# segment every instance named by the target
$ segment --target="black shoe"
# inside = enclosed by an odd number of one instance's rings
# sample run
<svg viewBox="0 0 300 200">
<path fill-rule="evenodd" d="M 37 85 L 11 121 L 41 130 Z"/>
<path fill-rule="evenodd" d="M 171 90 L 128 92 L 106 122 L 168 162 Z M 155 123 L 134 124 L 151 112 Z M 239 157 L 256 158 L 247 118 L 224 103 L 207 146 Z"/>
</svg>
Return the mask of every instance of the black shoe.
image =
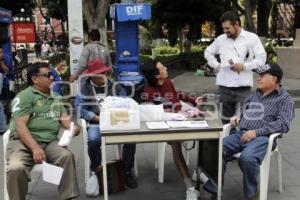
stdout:
<svg viewBox="0 0 300 200">
<path fill-rule="evenodd" d="M 203 189 L 208 192 L 212 194 L 217 194 L 217 185 L 210 179 L 203 185 Z"/>
<path fill-rule="evenodd" d="M 125 185 L 129 188 L 133 189 L 138 187 L 137 182 L 134 178 L 131 173 L 126 173 L 125 176 Z"/>
</svg>

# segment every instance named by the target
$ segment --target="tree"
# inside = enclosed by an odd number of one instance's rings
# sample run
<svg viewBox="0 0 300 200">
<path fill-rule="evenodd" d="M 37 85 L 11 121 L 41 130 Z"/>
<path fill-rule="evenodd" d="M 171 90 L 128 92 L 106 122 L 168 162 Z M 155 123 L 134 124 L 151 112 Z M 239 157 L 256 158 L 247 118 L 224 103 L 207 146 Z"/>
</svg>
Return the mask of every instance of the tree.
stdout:
<svg viewBox="0 0 300 200">
<path fill-rule="evenodd" d="M 200 35 L 196 34 L 201 34 L 200 29 L 202 23 L 207 20 L 217 22 L 216 24 L 219 24 L 219 19 L 221 15 L 225 10 L 230 8 L 230 1 L 228 0 L 218 1 L 220 0 L 201 0 L 203 1 L 195 0 L 184 0 L 186 1 L 178 0 L 173 0 L 170 4 L 170 0 L 159 0 L 153 6 L 153 20 L 160 24 L 166 24 L 168 28 L 168 38 L 171 46 L 176 44 L 177 40 L 177 37 L 182 38 L 182 29 L 187 25 L 189 25 L 191 29 L 191 34 L 193 34 L 188 37 L 195 39 Z M 180 41 L 180 48 L 182 45 Z"/>
<path fill-rule="evenodd" d="M 106 47 L 107 45 L 107 39 L 105 23 L 106 15 L 110 4 L 110 0 L 84 0 L 82 1 L 83 5 L 83 12 L 86 23 L 89 31 L 93 29 L 98 29 L 101 35 L 101 41 Z"/>
<path fill-rule="evenodd" d="M 54 19 L 61 20 L 61 28 L 64 36 L 65 34 L 65 27 L 64 25 L 67 21 L 68 17 L 68 9 L 67 0 L 43 0 L 43 8 L 44 6 L 47 10 L 47 17 L 56 18 Z"/>
</svg>

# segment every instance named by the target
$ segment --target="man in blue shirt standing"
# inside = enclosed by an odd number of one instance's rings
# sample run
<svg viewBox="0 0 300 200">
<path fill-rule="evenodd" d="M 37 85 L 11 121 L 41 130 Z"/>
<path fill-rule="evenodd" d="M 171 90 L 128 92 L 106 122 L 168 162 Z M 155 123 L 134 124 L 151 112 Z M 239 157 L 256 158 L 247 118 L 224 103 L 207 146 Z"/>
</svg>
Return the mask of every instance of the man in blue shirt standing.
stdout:
<svg viewBox="0 0 300 200">
<path fill-rule="evenodd" d="M 223 145 L 223 174 L 225 173 L 226 167 L 226 163 L 231 161 L 234 159 L 233 155 L 240 152 L 242 153 L 238 160 L 241 169 L 243 173 L 244 198 L 248 200 L 252 200 L 256 199 L 257 193 L 257 177 L 259 174 L 260 166 L 267 150 L 269 136 L 274 133 L 285 133 L 289 131 L 290 123 L 294 116 L 294 104 L 291 96 L 282 88 L 280 84 L 283 74 L 281 68 L 275 64 L 266 64 L 254 70 L 258 74 L 257 83 L 258 89 L 242 103 L 241 107 L 230 120 L 232 127 L 239 126 L 232 134 L 224 138 Z"/>
<path fill-rule="evenodd" d="M 3 49 L 4 48 L 0 47 L 0 96 L 3 88 L 3 83 L 5 75 L 6 74 L 9 72 L 9 68 L 8 68 L 6 59 L 4 53 Z M 4 111 L 4 108 L 2 103 L 0 101 L 0 132 L 1 136 L 7 129 L 6 118 Z"/>
</svg>

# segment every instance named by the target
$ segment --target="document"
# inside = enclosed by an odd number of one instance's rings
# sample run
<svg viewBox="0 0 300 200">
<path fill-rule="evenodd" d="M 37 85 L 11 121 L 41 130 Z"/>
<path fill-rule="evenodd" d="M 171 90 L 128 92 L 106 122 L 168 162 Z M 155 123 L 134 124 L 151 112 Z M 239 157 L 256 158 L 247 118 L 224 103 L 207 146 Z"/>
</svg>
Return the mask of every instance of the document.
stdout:
<svg viewBox="0 0 300 200">
<path fill-rule="evenodd" d="M 74 122 L 71 122 L 70 129 L 64 131 L 61 138 L 60 139 L 58 143 L 59 146 L 68 146 L 70 144 L 71 140 L 74 135 Z"/>
<path fill-rule="evenodd" d="M 204 120 L 202 121 L 167 121 L 167 125 L 172 128 L 180 128 L 184 127 L 189 128 L 204 128 L 209 127 L 206 121 Z"/>
<path fill-rule="evenodd" d="M 162 122 L 146 122 L 146 124 L 149 130 L 150 129 L 168 129 L 169 127 L 164 121 Z"/>
<path fill-rule="evenodd" d="M 52 165 L 48 163 L 43 161 L 43 179 L 46 182 L 53 183 L 51 184 L 59 185 L 61 180 L 61 179 L 64 169 L 60 167 L 53 165 Z"/>
</svg>

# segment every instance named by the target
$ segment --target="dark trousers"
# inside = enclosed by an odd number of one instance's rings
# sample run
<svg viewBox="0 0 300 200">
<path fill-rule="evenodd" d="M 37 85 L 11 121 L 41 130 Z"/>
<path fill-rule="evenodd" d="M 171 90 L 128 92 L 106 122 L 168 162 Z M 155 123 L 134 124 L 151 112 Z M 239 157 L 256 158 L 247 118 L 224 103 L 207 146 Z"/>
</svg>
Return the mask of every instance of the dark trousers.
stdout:
<svg viewBox="0 0 300 200">
<path fill-rule="evenodd" d="M 236 109 L 243 100 L 250 95 L 251 91 L 251 87 L 250 86 L 240 87 L 229 87 L 219 86 L 220 102 L 220 107 L 222 123 L 225 124 L 229 123 L 231 117 L 235 114 L 236 110 Z"/>
<path fill-rule="evenodd" d="M 95 172 L 96 167 L 100 165 L 101 165 L 101 148 L 100 150 L 101 144 L 101 135 L 99 127 L 99 125 L 91 125 L 88 129 L 88 152 L 91 163 L 91 170 Z M 136 148 L 136 144 L 124 144 L 123 147 L 122 159 L 124 163 L 125 173 L 129 173 L 134 166 L 134 159 Z"/>
</svg>

